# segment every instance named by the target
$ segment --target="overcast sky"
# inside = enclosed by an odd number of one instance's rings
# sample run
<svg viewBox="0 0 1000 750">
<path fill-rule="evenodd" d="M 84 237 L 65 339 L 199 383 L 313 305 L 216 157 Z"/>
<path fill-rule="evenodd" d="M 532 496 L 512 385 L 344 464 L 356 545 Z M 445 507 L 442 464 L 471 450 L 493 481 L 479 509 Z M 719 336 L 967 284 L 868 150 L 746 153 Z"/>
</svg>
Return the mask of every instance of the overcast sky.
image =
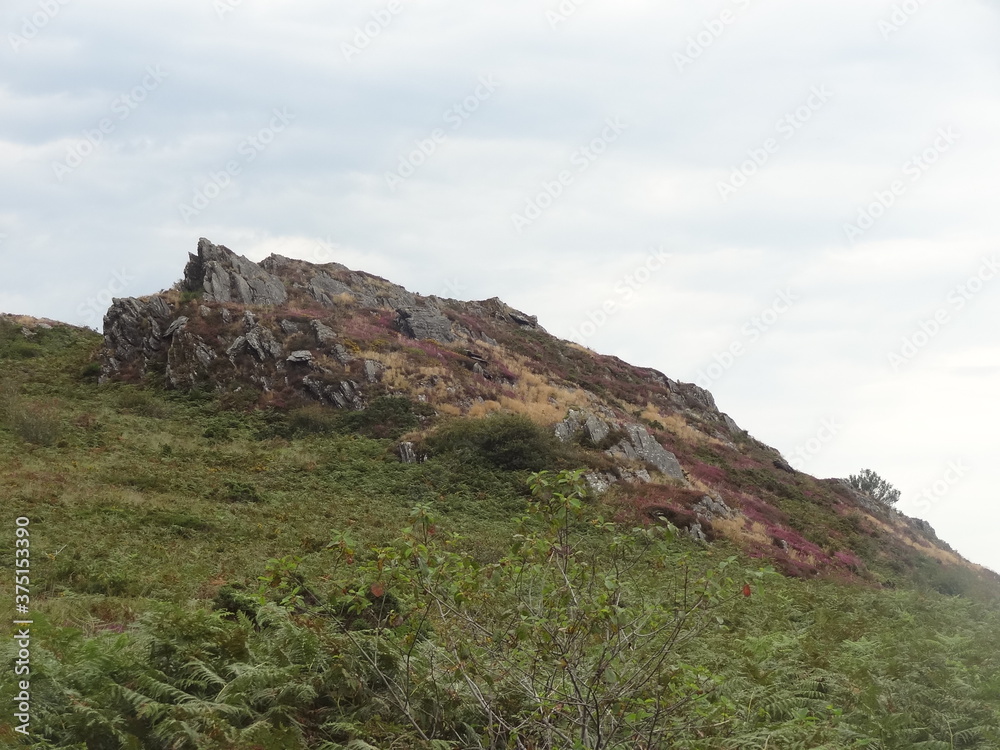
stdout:
<svg viewBox="0 0 1000 750">
<path fill-rule="evenodd" d="M 151 293 L 174 284 L 201 235 L 258 261 L 272 252 L 374 272 L 420 293 L 467 299 L 498 297 L 538 318 L 550 333 L 711 388 L 721 409 L 806 471 L 825 478 L 873 468 L 904 491 L 900 509 L 927 519 L 966 556 L 1000 571 L 1000 463 L 997 457 L 1000 289 L 996 178 L 1000 168 L 1000 20 L 996 3 L 973 0 L 841 0 L 823 3 L 782 0 L 564 0 L 285 2 L 258 0 L 8 0 L 0 11 L 0 194 L 0 309 L 98 327 L 109 297 Z"/>
</svg>

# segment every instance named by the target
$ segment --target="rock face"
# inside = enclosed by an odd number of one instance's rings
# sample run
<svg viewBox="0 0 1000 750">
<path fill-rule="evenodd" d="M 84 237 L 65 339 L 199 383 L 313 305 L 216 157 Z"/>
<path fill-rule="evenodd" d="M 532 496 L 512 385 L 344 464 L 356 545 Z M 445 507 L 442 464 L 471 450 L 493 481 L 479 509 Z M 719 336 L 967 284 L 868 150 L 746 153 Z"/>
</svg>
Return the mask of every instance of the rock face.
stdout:
<svg viewBox="0 0 1000 750">
<path fill-rule="evenodd" d="M 623 462 L 639 463 L 644 464 L 667 477 L 686 483 L 685 475 L 674 454 L 666 450 L 644 426 L 633 422 L 626 422 L 615 417 L 613 412 L 605 410 L 600 414 L 571 409 L 568 416 L 554 427 L 555 436 L 565 443 L 582 437 L 590 446 L 603 447 L 610 437 L 622 436 L 605 449 L 606 454 Z M 589 473 L 586 478 L 592 490 L 598 493 L 605 492 L 615 481 L 648 482 L 652 480 L 646 469 L 631 470 L 619 468 L 617 472 Z"/>
<path fill-rule="evenodd" d="M 198 244 L 197 255 L 192 254 L 184 273 L 183 291 L 204 292 L 204 300 L 227 303 L 234 302 L 250 305 L 280 305 L 286 302 L 288 296 L 282 282 L 256 264 L 222 246 L 215 245 L 203 237 Z"/>
</svg>

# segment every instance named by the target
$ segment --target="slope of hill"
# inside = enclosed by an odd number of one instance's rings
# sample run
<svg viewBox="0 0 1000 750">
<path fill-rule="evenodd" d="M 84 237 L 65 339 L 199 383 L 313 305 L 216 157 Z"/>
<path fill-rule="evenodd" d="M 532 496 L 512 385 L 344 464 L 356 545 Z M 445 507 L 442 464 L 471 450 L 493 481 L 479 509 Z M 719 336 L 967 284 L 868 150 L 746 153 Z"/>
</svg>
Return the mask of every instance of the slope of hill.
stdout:
<svg viewBox="0 0 1000 750">
<path fill-rule="evenodd" d="M 1000 687 L 993 645 L 999 632 L 996 576 L 963 560 L 923 523 L 879 506 L 840 482 L 802 475 L 718 410 L 709 392 L 549 336 L 533 318 L 495 299 L 473 303 L 422 297 L 369 274 L 272 256 L 258 265 L 203 239 L 175 289 L 148 297 L 113 301 L 104 334 L 21 316 L 0 316 L 0 477 L 7 515 L 31 520 L 32 746 L 69 748 L 660 747 L 720 748 L 997 747 Z M 5 674 L 0 695 L 10 706 L 20 687 Z M 0 736 L 12 743 L 21 738 L 5 715 Z M 14 560 L 13 533 L 4 535 L 3 559 Z"/>
</svg>

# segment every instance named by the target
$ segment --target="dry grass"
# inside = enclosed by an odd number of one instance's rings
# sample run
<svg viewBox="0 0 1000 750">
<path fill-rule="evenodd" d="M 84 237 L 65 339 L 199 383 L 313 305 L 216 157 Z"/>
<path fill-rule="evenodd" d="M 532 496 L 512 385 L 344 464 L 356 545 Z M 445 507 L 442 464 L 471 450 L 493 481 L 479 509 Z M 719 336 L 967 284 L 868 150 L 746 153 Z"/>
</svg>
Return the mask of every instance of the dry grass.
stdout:
<svg viewBox="0 0 1000 750">
<path fill-rule="evenodd" d="M 733 519 L 718 518 L 712 521 L 712 528 L 734 543 L 741 546 L 761 544 L 770 544 L 771 539 L 764 524 L 755 521 L 751 521 L 744 516 L 740 515 Z"/>
</svg>

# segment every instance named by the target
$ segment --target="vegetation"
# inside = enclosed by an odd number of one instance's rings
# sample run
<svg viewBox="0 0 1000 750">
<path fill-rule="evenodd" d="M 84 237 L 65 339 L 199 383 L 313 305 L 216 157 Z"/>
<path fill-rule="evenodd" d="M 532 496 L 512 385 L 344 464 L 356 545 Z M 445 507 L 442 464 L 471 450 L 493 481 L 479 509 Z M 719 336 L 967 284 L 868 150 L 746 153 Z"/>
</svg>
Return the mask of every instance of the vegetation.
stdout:
<svg viewBox="0 0 1000 750">
<path fill-rule="evenodd" d="M 355 413 L 296 405 L 258 410 L 236 393 L 167 392 L 150 383 L 97 385 L 93 364 L 100 336 L 60 325 L 27 341 L 18 326 L 0 319 L 0 482 L 6 506 L 32 519 L 32 747 L 83 750 L 458 748 L 683 748 L 694 750 L 1000 747 L 1000 617 L 995 580 L 893 523 L 866 515 L 817 479 L 768 471 L 764 453 L 749 443 L 731 449 L 674 413 L 643 409 L 659 438 L 691 469 L 691 489 L 666 482 L 622 487 L 600 502 L 586 493 L 574 461 L 533 419 L 500 412 L 481 419 L 435 414 L 420 402 L 390 395 Z M 745 513 L 745 522 L 714 522 L 718 540 L 707 546 L 655 519 L 657 509 L 685 508 L 708 492 L 717 493 Z M 405 465 L 393 453 L 399 438 L 423 443 L 427 460 Z M 0 700 L 9 705 L 16 692 L 9 669 L 0 680 Z M 18 738 L 3 715 L 0 743 L 15 747 Z M 582 378 L 599 379 L 574 358 L 565 365 Z M 13 560 L 13 538 L 2 534 L 0 556 Z M 4 580 L 0 595 L 12 602 L 11 581 Z M 524 386 L 541 387 L 519 368 Z M 530 333 L 525 346 L 545 343 Z M 9 663 L 10 639 L 0 649 Z"/>
<path fill-rule="evenodd" d="M 862 469 L 858 474 L 849 476 L 848 481 L 853 488 L 869 496 L 877 502 L 890 506 L 894 505 L 899 499 L 901 492 L 871 469 Z"/>
</svg>

